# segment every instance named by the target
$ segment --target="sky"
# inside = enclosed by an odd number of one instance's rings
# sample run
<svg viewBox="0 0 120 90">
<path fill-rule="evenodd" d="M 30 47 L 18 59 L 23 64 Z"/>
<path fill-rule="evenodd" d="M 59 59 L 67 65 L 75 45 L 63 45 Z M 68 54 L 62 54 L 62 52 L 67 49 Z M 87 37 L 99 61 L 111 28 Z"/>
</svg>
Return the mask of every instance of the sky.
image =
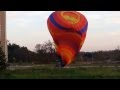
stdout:
<svg viewBox="0 0 120 90">
<path fill-rule="evenodd" d="M 8 11 L 6 12 L 7 30 L 7 40 L 11 41 L 9 42 L 11 43 L 15 43 L 21 46 L 25 46 L 29 48 L 27 49 L 34 51 L 35 49 L 35 45 L 41 43 L 41 44 L 49 40 L 53 42 L 53 40 L 48 30 L 47 25 L 47 20 L 49 16 L 53 11 Z M 80 12 L 87 18 L 88 22 L 88 29 L 86 39 L 81 49 L 81 51 L 89 52 L 93 51 L 104 50 L 113 50 L 120 46 L 120 11 L 78 11 Z"/>
</svg>

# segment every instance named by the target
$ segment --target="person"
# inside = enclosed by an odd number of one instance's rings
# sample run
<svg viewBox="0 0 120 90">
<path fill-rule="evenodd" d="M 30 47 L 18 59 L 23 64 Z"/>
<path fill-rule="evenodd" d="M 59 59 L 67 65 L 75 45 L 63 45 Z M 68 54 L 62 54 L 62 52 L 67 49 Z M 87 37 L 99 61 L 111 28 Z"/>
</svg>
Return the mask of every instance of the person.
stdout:
<svg viewBox="0 0 120 90">
<path fill-rule="evenodd" d="M 60 67 L 64 67 L 65 65 L 65 63 L 62 59 L 60 55 L 56 54 L 57 55 L 57 59 L 56 62 L 57 60 L 57 65 L 55 66 Z"/>
</svg>

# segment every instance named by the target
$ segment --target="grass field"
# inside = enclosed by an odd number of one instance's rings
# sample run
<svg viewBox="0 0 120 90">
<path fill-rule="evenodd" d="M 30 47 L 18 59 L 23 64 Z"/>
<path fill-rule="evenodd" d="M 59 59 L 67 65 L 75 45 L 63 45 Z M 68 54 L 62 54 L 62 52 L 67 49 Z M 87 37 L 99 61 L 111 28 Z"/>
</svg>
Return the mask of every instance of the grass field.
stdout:
<svg viewBox="0 0 120 90">
<path fill-rule="evenodd" d="M 0 79 L 120 79 L 120 68 L 118 67 L 98 67 L 84 68 L 80 67 L 74 68 L 63 68 L 47 67 L 32 67 L 30 68 L 19 69 L 11 70 L 7 70 L 9 69 L 1 71 L 0 72 Z"/>
</svg>

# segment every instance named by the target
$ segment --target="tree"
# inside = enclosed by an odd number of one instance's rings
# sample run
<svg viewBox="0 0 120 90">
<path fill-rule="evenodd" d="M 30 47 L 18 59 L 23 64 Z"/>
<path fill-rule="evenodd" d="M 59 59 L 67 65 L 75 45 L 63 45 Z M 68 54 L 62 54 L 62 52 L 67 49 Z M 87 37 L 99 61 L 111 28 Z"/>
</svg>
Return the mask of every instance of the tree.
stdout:
<svg viewBox="0 0 120 90">
<path fill-rule="evenodd" d="M 6 60 L 5 55 L 1 47 L 0 48 L 0 69 L 5 69 L 6 67 Z"/>
<path fill-rule="evenodd" d="M 22 46 L 22 47 L 14 43 L 13 44 L 9 43 L 8 46 L 8 58 L 10 63 L 18 63 L 27 62 L 31 62 L 37 58 L 35 58 L 36 54 L 36 53 L 29 50 L 28 49 L 27 47 Z M 33 59 L 33 57 L 34 57 L 34 58 Z"/>
<path fill-rule="evenodd" d="M 44 44 L 36 44 L 36 46 L 35 47 L 38 59 L 39 62 L 44 63 L 48 63 L 55 62 L 55 50 L 53 44 L 49 39 L 48 41 L 43 43 Z"/>
</svg>

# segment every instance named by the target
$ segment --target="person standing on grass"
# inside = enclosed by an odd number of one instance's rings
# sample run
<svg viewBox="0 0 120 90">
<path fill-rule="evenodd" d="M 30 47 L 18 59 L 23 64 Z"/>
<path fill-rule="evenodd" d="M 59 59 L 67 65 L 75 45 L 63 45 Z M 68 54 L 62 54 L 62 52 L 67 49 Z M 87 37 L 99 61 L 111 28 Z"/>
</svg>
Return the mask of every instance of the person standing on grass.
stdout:
<svg viewBox="0 0 120 90">
<path fill-rule="evenodd" d="M 56 62 L 57 60 L 57 65 L 55 66 L 60 67 L 64 67 L 65 65 L 65 63 L 62 59 L 60 55 L 56 54 L 57 55 L 57 59 Z"/>
</svg>

